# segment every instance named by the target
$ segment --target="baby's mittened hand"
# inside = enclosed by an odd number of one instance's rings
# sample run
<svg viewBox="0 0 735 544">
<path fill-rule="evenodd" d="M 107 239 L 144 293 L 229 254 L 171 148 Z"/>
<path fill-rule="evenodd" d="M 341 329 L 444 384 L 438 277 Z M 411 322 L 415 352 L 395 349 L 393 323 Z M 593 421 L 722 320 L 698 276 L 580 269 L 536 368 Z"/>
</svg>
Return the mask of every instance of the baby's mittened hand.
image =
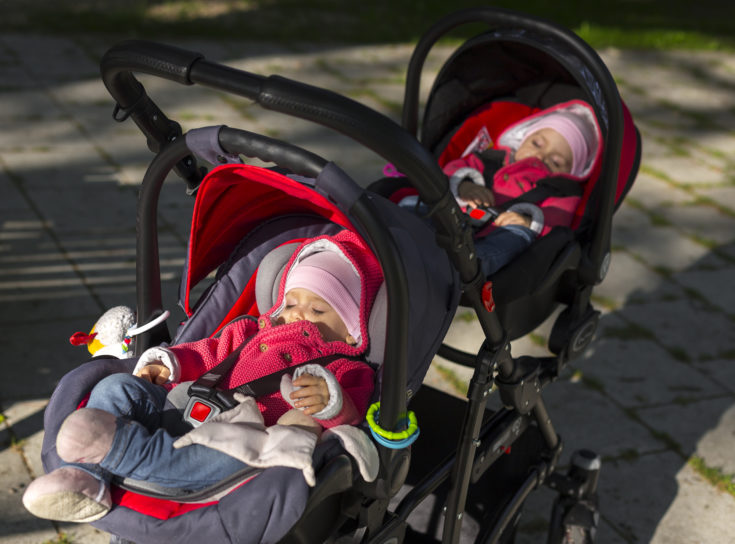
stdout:
<svg viewBox="0 0 735 544">
<path fill-rule="evenodd" d="M 528 216 L 518 213 L 510 211 L 506 211 L 501 214 L 495 219 L 494 224 L 497 226 L 520 225 L 521 226 L 530 227 L 531 220 Z"/>
<path fill-rule="evenodd" d="M 143 366 L 135 375 L 148 381 L 154 384 L 161 385 L 167 382 L 170 376 L 170 370 L 164 364 L 154 364 L 156 363 Z"/>
<path fill-rule="evenodd" d="M 494 205 L 494 196 L 490 190 L 487 187 L 476 184 L 470 181 L 465 181 L 458 186 L 458 196 L 467 202 L 470 207 L 475 208 L 479 206 L 489 207 Z"/>
<path fill-rule="evenodd" d="M 325 379 L 308 374 L 303 374 L 292 381 L 293 386 L 300 388 L 290 394 L 290 398 L 294 406 L 302 411 L 307 415 L 312 415 L 321 411 L 327 406 L 330 397 L 328 387 Z"/>
</svg>

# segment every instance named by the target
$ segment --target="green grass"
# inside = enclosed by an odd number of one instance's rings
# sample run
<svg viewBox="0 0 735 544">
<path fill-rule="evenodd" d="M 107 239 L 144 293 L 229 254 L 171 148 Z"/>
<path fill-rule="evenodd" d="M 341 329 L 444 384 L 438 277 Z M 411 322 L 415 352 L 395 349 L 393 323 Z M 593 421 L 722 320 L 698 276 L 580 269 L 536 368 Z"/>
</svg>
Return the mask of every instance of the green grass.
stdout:
<svg viewBox="0 0 735 544">
<path fill-rule="evenodd" d="M 434 363 L 435 369 L 454 390 L 458 394 L 463 396 L 466 395 L 468 388 L 468 383 L 460 377 L 451 369 L 438 363 Z"/>
<path fill-rule="evenodd" d="M 709 467 L 701 457 L 695 455 L 689 459 L 688 464 L 699 474 L 719 490 L 735 496 L 735 475 L 731 474 L 727 474 L 718 468 Z"/>
<path fill-rule="evenodd" d="M 152 38 L 191 37 L 228 40 L 243 39 L 291 42 L 400 43 L 412 42 L 443 16 L 456 10 L 490 4 L 485 2 L 460 0 L 450 3 L 438 0 L 403 0 L 399 2 L 385 0 L 357 3 L 338 0 L 224 0 L 195 1 L 191 0 L 87 0 L 67 1 L 35 0 L 31 2 L 12 0 L 4 7 L 0 30 L 72 34 L 89 32 Z M 680 0 L 618 0 L 607 2 L 583 2 L 579 0 L 563 0 L 551 3 L 540 0 L 529 0 L 522 4 L 508 0 L 491 2 L 496 7 L 522 10 L 528 14 L 553 21 L 572 30 L 595 48 L 608 47 L 662 49 L 735 50 L 731 22 L 735 17 L 735 3 L 701 0 L 693 10 L 691 2 Z M 485 26 L 466 25 L 452 34 L 462 40 Z"/>
<path fill-rule="evenodd" d="M 56 539 L 51 540 L 47 540 L 42 543 L 44 544 L 73 544 L 74 541 L 72 539 L 66 532 L 60 532 Z"/>
</svg>

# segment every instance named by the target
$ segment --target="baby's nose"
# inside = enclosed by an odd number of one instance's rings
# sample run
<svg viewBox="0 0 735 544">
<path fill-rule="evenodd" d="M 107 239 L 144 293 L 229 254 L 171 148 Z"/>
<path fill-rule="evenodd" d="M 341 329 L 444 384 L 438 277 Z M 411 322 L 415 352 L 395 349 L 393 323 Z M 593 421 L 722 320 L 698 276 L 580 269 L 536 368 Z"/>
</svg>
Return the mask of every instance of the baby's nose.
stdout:
<svg viewBox="0 0 735 544">
<path fill-rule="evenodd" d="M 302 310 L 297 307 L 293 307 L 286 310 L 283 314 L 284 320 L 288 323 L 299 321 L 304 319 Z"/>
</svg>

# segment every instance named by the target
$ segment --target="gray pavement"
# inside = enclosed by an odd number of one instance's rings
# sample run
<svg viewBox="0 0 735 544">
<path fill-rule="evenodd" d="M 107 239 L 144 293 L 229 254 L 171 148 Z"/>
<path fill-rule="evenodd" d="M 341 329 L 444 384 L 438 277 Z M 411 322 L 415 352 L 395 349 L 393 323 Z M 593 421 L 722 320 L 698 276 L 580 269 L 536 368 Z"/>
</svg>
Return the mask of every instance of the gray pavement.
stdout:
<svg viewBox="0 0 735 544">
<path fill-rule="evenodd" d="M 735 57 L 714 53 L 668 53 L 607 50 L 600 52 L 617 81 L 644 137 L 643 165 L 636 184 L 615 218 L 613 264 L 607 280 L 595 291 L 595 302 L 604 312 L 595 343 L 546 393 L 550 414 L 566 445 L 563 463 L 575 448 L 592 448 L 605 458 L 600 483 L 601 517 L 599 543 L 714 544 L 735 542 L 735 302 L 735 159 Z M 98 76 L 99 57 L 115 42 L 83 37 L 69 39 L 7 34 L 0 37 L 0 344 L 4 353 L 0 386 L 0 544 L 53 542 L 102 543 L 109 537 L 86 525 L 57 524 L 31 517 L 19 502 L 25 486 L 39 474 L 43 408 L 58 379 L 84 358 L 85 352 L 68 344 L 69 334 L 88 329 L 105 309 L 117 304 L 134 304 L 135 189 L 151 155 L 134 124 L 112 121 L 112 102 Z M 277 73 L 344 93 L 396 119 L 402 99 L 402 80 L 411 49 L 409 45 L 357 47 L 292 47 L 246 43 L 179 42 L 215 60 L 263 74 Z M 223 123 L 284 138 L 336 161 L 362 183 L 378 177 L 383 161 L 339 135 L 258 109 L 247 101 L 202 89 L 141 78 L 164 111 L 187 128 Z M 174 183 L 164 191 L 160 211 L 163 282 L 167 300 L 173 303 L 178 271 L 183 261 L 191 201 Z M 542 489 L 529 500 L 518 542 L 542 543 L 553 494 Z M 451 330 L 449 342 L 472 350 L 482 340 L 476 323 L 460 311 Z M 438 358 L 426 380 L 450 390 L 467 378 L 465 372 Z M 514 353 L 542 353 L 547 324 L 514 346 Z M 444 48 L 430 58 L 429 72 L 435 71 L 449 51 Z"/>
</svg>

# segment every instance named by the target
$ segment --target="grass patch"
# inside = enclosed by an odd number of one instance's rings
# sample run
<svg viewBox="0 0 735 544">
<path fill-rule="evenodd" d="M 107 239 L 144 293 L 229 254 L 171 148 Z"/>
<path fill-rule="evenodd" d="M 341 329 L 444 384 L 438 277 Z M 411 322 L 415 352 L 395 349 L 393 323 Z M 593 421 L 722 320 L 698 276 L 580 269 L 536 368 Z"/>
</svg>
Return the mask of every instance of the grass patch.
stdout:
<svg viewBox="0 0 735 544">
<path fill-rule="evenodd" d="M 631 463 L 635 461 L 640 457 L 640 453 L 636 450 L 632 448 L 629 448 L 622 451 L 617 457 L 617 459 Z"/>
<path fill-rule="evenodd" d="M 652 226 L 657 227 L 667 227 L 672 226 L 672 223 L 664 216 L 658 213 L 653 212 L 648 213 Z"/>
<path fill-rule="evenodd" d="M 4 7 L 0 30 L 19 32 L 31 31 L 71 35 L 82 33 L 99 33 L 158 39 L 185 37 L 221 40 L 244 39 L 258 41 L 285 42 L 405 43 L 414 41 L 442 17 L 460 9 L 477 7 L 477 0 L 459 0 L 449 3 L 438 0 L 408 1 L 377 0 L 360 4 L 335 0 L 210 0 L 206 1 L 184 0 L 110 0 L 103 2 L 92 0 L 78 0 L 74 2 L 23 2 L 17 0 Z M 731 30 L 731 22 L 735 17 L 735 5 L 724 2 L 710 8 L 699 5 L 695 11 L 686 0 L 636 2 L 629 0 L 581 4 L 574 0 L 551 3 L 540 0 L 528 0 L 521 8 L 524 13 L 552 21 L 573 31 L 594 48 L 612 47 L 644 49 L 735 50 L 735 42 Z M 461 41 L 488 27 L 474 22 L 452 31 L 451 36 Z M 497 0 L 493 6 L 518 10 L 517 1 Z"/>
<path fill-rule="evenodd" d="M 605 389 L 603 382 L 595 378 L 589 376 L 583 375 L 581 378 L 581 382 L 588 388 L 601 393 L 604 393 Z"/>
<path fill-rule="evenodd" d="M 668 433 L 661 431 L 652 429 L 650 432 L 656 439 L 664 443 L 668 449 L 670 449 L 678 453 L 683 456 L 681 446 Z"/>
<path fill-rule="evenodd" d="M 711 250 L 713 250 L 718 247 L 719 247 L 720 243 L 714 240 L 707 238 L 695 233 L 688 233 L 687 235 L 689 239 L 698 244 Z"/>
<path fill-rule="evenodd" d="M 708 206 L 715 209 L 724 215 L 726 215 L 729 217 L 735 217 L 735 211 L 727 207 L 722 205 L 716 201 L 711 198 L 699 195 L 697 195 L 694 199 L 691 205 L 699 205 Z"/>
<path fill-rule="evenodd" d="M 477 320 L 476 314 L 472 312 L 468 311 L 463 311 L 456 314 L 455 318 L 459 321 L 467 323 L 471 323 Z"/>
<path fill-rule="evenodd" d="M 638 340 L 642 339 L 647 340 L 655 340 L 655 334 L 650 330 L 634 323 L 630 323 L 625 326 L 617 327 L 606 327 L 603 332 L 602 335 L 607 338 L 611 338 L 621 340 Z"/>
<path fill-rule="evenodd" d="M 73 540 L 66 532 L 60 532 L 56 539 L 50 540 L 46 540 L 41 544 L 74 544 Z"/>
<path fill-rule="evenodd" d="M 688 354 L 685 349 L 677 346 L 669 346 L 665 347 L 666 351 L 676 360 L 683 363 L 691 363 L 691 358 Z"/>
<path fill-rule="evenodd" d="M 535 333 L 529 333 L 527 337 L 529 341 L 530 341 L 534 344 L 541 347 L 546 347 L 546 338 L 543 336 L 539 334 Z"/>
<path fill-rule="evenodd" d="M 707 466 L 704 460 L 700 457 L 695 455 L 688 460 L 688 464 L 701 476 L 719 490 L 730 494 L 735 497 L 735 474 L 726 474 L 720 469 Z"/>
<path fill-rule="evenodd" d="M 615 310 L 619 308 L 619 304 L 612 298 L 594 294 L 591 295 L 591 300 L 597 305 L 605 309 L 610 311 Z"/>
<path fill-rule="evenodd" d="M 467 395 L 468 383 L 462 379 L 452 370 L 438 363 L 434 363 L 434 367 L 449 385 L 458 393 L 462 395 Z"/>
<path fill-rule="evenodd" d="M 653 267 L 653 270 L 660 275 L 665 278 L 670 279 L 673 277 L 673 272 L 670 268 L 663 266 L 659 265 Z"/>
</svg>

